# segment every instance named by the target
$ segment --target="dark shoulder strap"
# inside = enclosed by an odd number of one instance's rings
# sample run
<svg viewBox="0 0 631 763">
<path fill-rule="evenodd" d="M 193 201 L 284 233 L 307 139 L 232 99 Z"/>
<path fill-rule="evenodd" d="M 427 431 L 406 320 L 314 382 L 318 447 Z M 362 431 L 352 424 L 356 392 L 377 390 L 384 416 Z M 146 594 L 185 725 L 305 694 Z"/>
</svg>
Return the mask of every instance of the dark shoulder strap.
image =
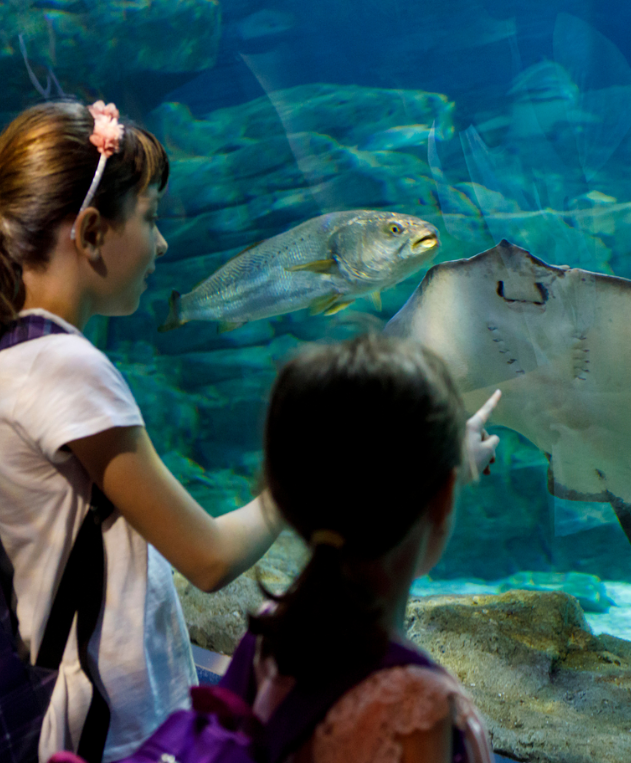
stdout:
<svg viewBox="0 0 631 763">
<path fill-rule="evenodd" d="M 256 651 L 256 637 L 248 630 L 241 640 L 230 662 L 228 669 L 222 678 L 219 685 L 230 690 L 252 705 L 256 695 L 256 682 L 254 672 L 254 659 Z"/>
<path fill-rule="evenodd" d="M 79 660 L 82 670 L 92 685 L 93 693 L 79 743 L 77 754 L 89 763 L 99 763 L 102 757 L 110 721 L 110 710 L 102 694 L 96 666 L 91 665 L 88 654 L 88 643 L 97 626 L 105 596 L 105 559 L 101 522 L 113 511 L 113 505 L 97 486 L 93 485 L 90 510 L 84 520 L 74 543 L 53 602 L 35 666 L 58 670 L 70 632 L 75 613 L 77 614 L 77 643 Z"/>
<path fill-rule="evenodd" d="M 77 641 L 80 666 L 92 685 L 93 695 L 79 743 L 78 754 L 90 763 L 97 763 L 101 760 L 109 726 L 110 712 L 99 686 L 95 668 L 91 666 L 88 657 L 88 643 L 97 625 L 105 595 L 105 561 L 101 524 L 112 512 L 114 507 L 98 486 L 93 484 L 90 509 L 81 526 L 72 548 L 53 601 L 36 661 L 35 667 L 58 671 L 75 615 L 77 615 Z M 48 335 L 70 333 L 50 319 L 33 314 L 16 319 L 0 337 L 0 350 Z M 9 608 L 10 625 L 17 640 L 17 624 L 13 611 Z M 4 599 L 10 601 L 12 591 L 4 590 Z M 11 579 L 4 576 L 5 584 L 11 585 Z"/>
<path fill-rule="evenodd" d="M 43 316 L 32 314 L 18 318 L 7 327 L 0 337 L 0 350 L 2 350 L 30 340 L 53 334 L 58 334 L 69 333 L 68 331 L 53 321 Z"/>
</svg>

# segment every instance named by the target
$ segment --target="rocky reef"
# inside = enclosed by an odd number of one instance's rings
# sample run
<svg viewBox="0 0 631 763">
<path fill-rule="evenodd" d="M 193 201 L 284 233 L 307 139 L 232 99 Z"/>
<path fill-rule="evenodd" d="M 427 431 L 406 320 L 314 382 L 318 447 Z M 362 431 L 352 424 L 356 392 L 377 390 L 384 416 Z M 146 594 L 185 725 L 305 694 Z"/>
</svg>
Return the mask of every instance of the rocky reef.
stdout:
<svg viewBox="0 0 631 763">
<path fill-rule="evenodd" d="M 63 95 L 75 95 L 88 99 L 97 95 L 135 112 L 147 89 L 152 90 L 156 100 L 180 81 L 188 79 L 197 71 L 211 67 L 216 60 L 221 34 L 221 7 L 218 0 L 186 0 L 176 3 L 165 0 L 141 0 L 131 3 L 104 3 L 97 0 L 42 2 L 29 1 L 23 2 L 0 2 L 0 79 L 2 83 L 2 111 L 19 111 L 38 96 L 29 77 L 29 67 L 45 92 L 40 94 L 53 98 Z"/>
<path fill-rule="evenodd" d="M 407 636 L 454 673 L 464 684 L 485 716 L 495 751 L 515 759 L 537 763 L 618 763 L 631 757 L 631 701 L 631 643 L 611 636 L 592 636 L 577 600 L 562 593 L 539 593 L 515 590 L 498 596 L 444 597 L 411 600 L 407 612 Z"/>
<path fill-rule="evenodd" d="M 495 751 L 512 759 L 536 763 L 620 763 L 631 757 L 631 643 L 608 635 L 593 636 L 577 599 L 565 593 L 512 590 L 500 595 L 412 597 L 407 605 L 406 622 L 407 636 L 460 679 L 484 714 Z M 192 640 L 202 646 L 231 655 L 246 626 L 248 613 L 256 610 L 263 601 L 258 581 L 277 593 L 287 587 L 307 558 L 306 548 L 296 537 L 285 531 L 260 563 L 217 594 L 202 594 L 177 574 L 176 582 Z"/>
</svg>

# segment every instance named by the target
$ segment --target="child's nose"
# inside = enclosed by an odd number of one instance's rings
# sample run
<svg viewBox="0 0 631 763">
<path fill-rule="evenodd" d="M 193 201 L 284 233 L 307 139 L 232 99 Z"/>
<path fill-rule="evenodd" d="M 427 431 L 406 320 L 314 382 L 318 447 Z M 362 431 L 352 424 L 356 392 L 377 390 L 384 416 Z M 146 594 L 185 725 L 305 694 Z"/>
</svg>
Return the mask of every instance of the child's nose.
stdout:
<svg viewBox="0 0 631 763">
<path fill-rule="evenodd" d="M 168 249 L 168 243 L 159 230 L 158 231 L 158 239 L 156 247 L 156 257 L 160 257 L 164 255 Z"/>
</svg>

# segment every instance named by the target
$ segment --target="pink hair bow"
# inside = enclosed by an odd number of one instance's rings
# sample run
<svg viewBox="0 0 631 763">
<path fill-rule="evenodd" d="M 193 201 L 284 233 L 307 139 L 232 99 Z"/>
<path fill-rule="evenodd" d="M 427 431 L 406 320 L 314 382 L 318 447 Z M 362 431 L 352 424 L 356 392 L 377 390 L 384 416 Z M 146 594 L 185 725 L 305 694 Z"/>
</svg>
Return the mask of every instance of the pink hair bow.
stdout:
<svg viewBox="0 0 631 763">
<path fill-rule="evenodd" d="M 118 124 L 119 112 L 113 103 L 106 105 L 101 99 L 88 108 L 95 121 L 93 132 L 89 140 L 96 146 L 100 153 L 109 158 L 111 155 L 119 150 L 119 142 L 123 136 L 124 131 L 124 127 Z"/>
<path fill-rule="evenodd" d="M 89 139 L 101 154 L 97 168 L 88 192 L 82 204 L 77 217 L 88 207 L 95 195 L 104 171 L 107 159 L 115 153 L 119 151 L 120 143 L 124 133 L 124 126 L 118 124 L 119 112 L 113 103 L 106 105 L 103 100 L 99 100 L 87 108 L 94 119 L 94 127 Z M 69 235 L 73 241 L 76 236 L 76 219 Z"/>
</svg>

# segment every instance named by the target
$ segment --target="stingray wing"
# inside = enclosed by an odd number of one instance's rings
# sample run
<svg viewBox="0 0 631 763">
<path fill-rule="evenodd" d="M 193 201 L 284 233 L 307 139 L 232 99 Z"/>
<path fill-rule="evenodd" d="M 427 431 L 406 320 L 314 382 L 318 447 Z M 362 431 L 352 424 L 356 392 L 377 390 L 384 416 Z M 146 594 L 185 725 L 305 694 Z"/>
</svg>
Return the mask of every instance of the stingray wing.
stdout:
<svg viewBox="0 0 631 763">
<path fill-rule="evenodd" d="M 498 386 L 504 395 L 492 421 L 520 432 L 551 457 L 550 485 L 556 493 L 568 498 L 631 503 L 631 382 L 631 352 L 627 338 L 631 321 L 631 281 L 585 271 L 551 266 L 504 240 L 495 247 L 469 259 L 440 264 L 431 269 L 408 302 L 386 327 L 386 333 L 413 338 L 432 348 L 446 360 L 463 395 L 467 410 L 473 413 Z"/>
</svg>

